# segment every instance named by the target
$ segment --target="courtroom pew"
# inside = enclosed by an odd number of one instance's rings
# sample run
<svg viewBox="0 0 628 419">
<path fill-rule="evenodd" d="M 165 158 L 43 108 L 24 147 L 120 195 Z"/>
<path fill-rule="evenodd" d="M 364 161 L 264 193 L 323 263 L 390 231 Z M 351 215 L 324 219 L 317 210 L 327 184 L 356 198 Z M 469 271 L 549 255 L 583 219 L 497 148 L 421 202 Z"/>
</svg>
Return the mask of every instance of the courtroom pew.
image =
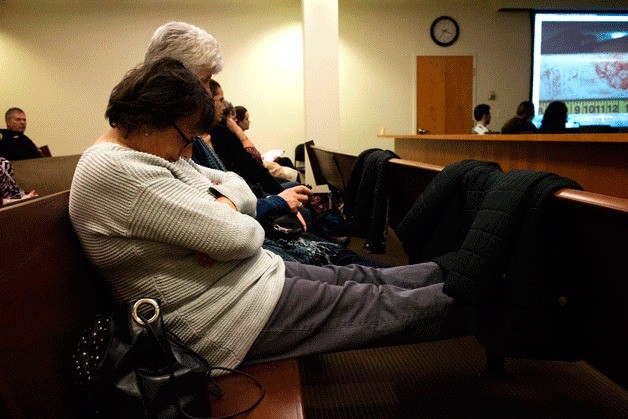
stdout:
<svg viewBox="0 0 628 419">
<path fill-rule="evenodd" d="M 624 297 L 628 294 L 628 283 L 625 279 L 628 265 L 628 200 L 576 190 L 564 189 L 556 192 L 549 207 L 549 217 L 557 223 L 556 228 L 563 235 L 557 239 L 563 249 L 564 260 L 556 261 L 559 274 L 567 276 L 556 280 L 571 281 L 585 292 L 583 300 L 578 302 L 582 311 L 583 359 L 603 373 L 624 387 L 628 387 L 628 364 L 625 359 L 628 352 L 628 332 L 625 326 L 625 320 L 628 316 Z M 444 167 L 401 159 L 390 159 L 387 171 L 389 192 L 389 226 L 394 229 L 434 177 Z M 353 165 L 346 163 L 357 159 L 356 155 L 324 148 L 309 144 L 310 153 L 316 157 L 314 172 L 318 171 L 320 182 L 343 186 L 343 179 L 348 179 Z M 389 249 L 400 249 L 399 246 L 388 246 Z M 352 250 L 360 251 L 359 247 Z"/>
<path fill-rule="evenodd" d="M 309 141 L 304 144 L 310 164 L 315 182 L 319 185 L 325 184 L 330 185 L 342 192 L 344 192 L 348 183 L 351 172 L 357 156 L 341 152 L 328 150 L 314 146 L 314 141 Z"/>
<path fill-rule="evenodd" d="M 72 373 L 72 355 L 80 336 L 95 314 L 110 311 L 114 305 L 113 300 L 100 277 L 87 261 L 70 222 L 68 211 L 69 190 L 0 208 L 0 237 L 4 237 L 0 262 L 0 418 L 87 417 L 87 413 L 75 391 Z M 247 367 L 243 369 L 257 378 L 265 388 L 266 394 L 259 405 L 246 416 L 250 418 L 303 417 L 303 408 L 298 361 L 293 359 Z M 232 374 L 218 378 L 224 394 L 222 398 L 212 400 L 212 412 L 214 416 L 232 414 L 250 406 L 259 394 L 256 386 Z"/>
<path fill-rule="evenodd" d="M 39 196 L 43 196 L 66 190 L 70 188 L 76 166 L 81 155 L 77 154 L 75 155 L 39 158 L 34 159 L 18 160 L 11 162 L 14 172 L 14 178 L 17 184 L 23 189 L 28 192 L 34 189 L 38 192 Z"/>
</svg>

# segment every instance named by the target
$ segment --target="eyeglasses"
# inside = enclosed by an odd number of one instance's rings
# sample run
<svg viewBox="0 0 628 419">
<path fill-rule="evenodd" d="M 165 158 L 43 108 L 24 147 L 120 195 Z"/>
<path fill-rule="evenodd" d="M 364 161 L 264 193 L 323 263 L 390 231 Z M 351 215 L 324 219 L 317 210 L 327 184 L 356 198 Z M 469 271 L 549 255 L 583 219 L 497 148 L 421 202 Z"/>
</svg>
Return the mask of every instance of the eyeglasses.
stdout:
<svg viewBox="0 0 628 419">
<path fill-rule="evenodd" d="M 196 136 L 191 140 L 187 137 L 184 134 L 176 124 L 177 123 L 174 123 L 172 124 L 174 128 L 178 133 L 183 140 L 185 144 L 184 148 L 185 147 L 187 147 L 189 145 L 194 143 L 198 138 L 198 136 Z"/>
</svg>

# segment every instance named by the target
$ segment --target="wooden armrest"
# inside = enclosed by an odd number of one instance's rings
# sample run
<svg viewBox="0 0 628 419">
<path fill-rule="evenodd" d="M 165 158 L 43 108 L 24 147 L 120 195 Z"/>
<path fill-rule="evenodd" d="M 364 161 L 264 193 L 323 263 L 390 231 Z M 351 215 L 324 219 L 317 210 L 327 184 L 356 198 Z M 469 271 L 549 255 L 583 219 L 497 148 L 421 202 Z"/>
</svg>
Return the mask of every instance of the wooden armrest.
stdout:
<svg viewBox="0 0 628 419">
<path fill-rule="evenodd" d="M 260 381 L 266 392 L 262 402 L 244 417 L 251 418 L 304 418 L 304 412 L 298 364 L 297 359 L 292 359 L 249 366 L 242 369 L 246 373 L 250 374 Z M 257 398 L 259 394 L 259 388 L 247 378 L 236 374 L 231 374 L 216 378 L 224 395 L 220 398 L 212 401 L 212 416 L 218 416 L 227 415 L 236 413 L 250 406 Z"/>
</svg>

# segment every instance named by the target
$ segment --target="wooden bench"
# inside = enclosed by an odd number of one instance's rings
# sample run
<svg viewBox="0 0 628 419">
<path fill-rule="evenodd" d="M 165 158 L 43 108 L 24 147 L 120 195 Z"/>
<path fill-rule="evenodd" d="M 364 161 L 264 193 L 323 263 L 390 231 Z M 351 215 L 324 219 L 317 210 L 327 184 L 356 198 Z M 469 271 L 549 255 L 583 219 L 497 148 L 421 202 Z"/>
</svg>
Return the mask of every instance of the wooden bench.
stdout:
<svg viewBox="0 0 628 419">
<path fill-rule="evenodd" d="M 580 284 L 586 291 L 586 298 L 580 302 L 584 320 L 580 327 L 584 338 L 583 359 L 600 371 L 626 388 L 628 384 L 628 364 L 625 359 L 628 352 L 628 334 L 625 321 L 628 316 L 625 299 L 628 294 L 628 281 L 625 280 L 628 270 L 628 201 L 624 199 L 569 189 L 563 189 L 556 193 L 551 204 L 550 215 L 563 233 L 560 242 L 565 249 L 565 260 L 555 262 L 565 269 L 557 269 L 563 275 L 572 275 L 587 283 Z M 387 169 L 390 194 L 389 207 L 389 226 L 394 229 L 434 177 L 444 167 L 400 159 L 391 159 Z M 307 148 L 313 172 L 318 174 L 317 183 L 329 183 L 341 189 L 344 179 L 348 179 L 357 156 L 315 146 L 310 143 Z M 386 246 L 390 250 L 403 251 L 397 242 L 397 246 Z M 353 250 L 360 251 L 359 245 Z"/>
<path fill-rule="evenodd" d="M 71 184 L 75 169 L 81 155 L 70 155 L 66 156 L 48 157 L 33 159 L 19 160 L 11 162 L 14 172 L 15 180 L 20 187 L 28 192 L 34 189 L 38 192 L 39 196 L 43 196 L 70 189 Z"/>
<path fill-rule="evenodd" d="M 306 154 L 309 160 L 312 171 L 313 177 L 317 185 L 327 184 L 337 188 L 339 191 L 344 192 L 348 183 L 351 172 L 357 156 L 336 151 L 329 150 L 315 146 L 313 141 L 309 141 L 304 143 Z"/>
<path fill-rule="evenodd" d="M 3 239 L 0 262 L 0 367 L 0 417 L 22 418 L 39 417 L 84 417 L 84 411 L 73 390 L 71 356 L 79 336 L 95 313 L 108 311 L 114 304 L 102 281 L 87 261 L 69 220 L 68 208 L 69 190 L 5 207 L 0 209 L 0 235 Z M 286 417 L 303 417 L 303 406 L 297 359 L 247 367 L 243 369 L 258 378 L 267 391 L 264 400 L 246 417 L 255 418 Z M 213 402 L 212 411 L 214 416 L 234 413 L 250 405 L 256 396 L 257 388 L 235 376 L 230 375 L 219 378 L 225 397 Z"/>
</svg>

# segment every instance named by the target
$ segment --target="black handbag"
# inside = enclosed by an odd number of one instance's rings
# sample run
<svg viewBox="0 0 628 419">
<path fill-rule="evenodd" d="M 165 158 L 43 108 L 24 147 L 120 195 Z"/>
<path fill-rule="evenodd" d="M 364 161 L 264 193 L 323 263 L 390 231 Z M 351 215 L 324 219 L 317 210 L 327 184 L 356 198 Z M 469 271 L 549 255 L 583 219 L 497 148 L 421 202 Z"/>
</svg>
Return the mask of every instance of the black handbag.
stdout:
<svg viewBox="0 0 628 419">
<path fill-rule="evenodd" d="M 261 223 L 264 228 L 266 237 L 270 239 L 280 239 L 291 240 L 299 238 L 304 232 L 302 224 L 295 214 L 276 215 L 264 217 Z"/>
<path fill-rule="evenodd" d="M 116 418 L 155 418 L 194 417 L 198 415 L 210 416 L 210 404 L 209 395 L 220 396 L 220 390 L 210 377 L 212 368 L 207 361 L 165 328 L 158 299 L 144 298 L 125 303 L 109 315 L 99 316 L 79 341 L 74 357 L 76 382 L 93 416 Z M 243 411 L 227 417 L 233 417 L 252 410 L 264 396 L 264 389 L 254 377 L 242 372 L 220 367 L 213 367 L 245 375 L 259 387 L 260 395 L 253 405 Z"/>
</svg>

